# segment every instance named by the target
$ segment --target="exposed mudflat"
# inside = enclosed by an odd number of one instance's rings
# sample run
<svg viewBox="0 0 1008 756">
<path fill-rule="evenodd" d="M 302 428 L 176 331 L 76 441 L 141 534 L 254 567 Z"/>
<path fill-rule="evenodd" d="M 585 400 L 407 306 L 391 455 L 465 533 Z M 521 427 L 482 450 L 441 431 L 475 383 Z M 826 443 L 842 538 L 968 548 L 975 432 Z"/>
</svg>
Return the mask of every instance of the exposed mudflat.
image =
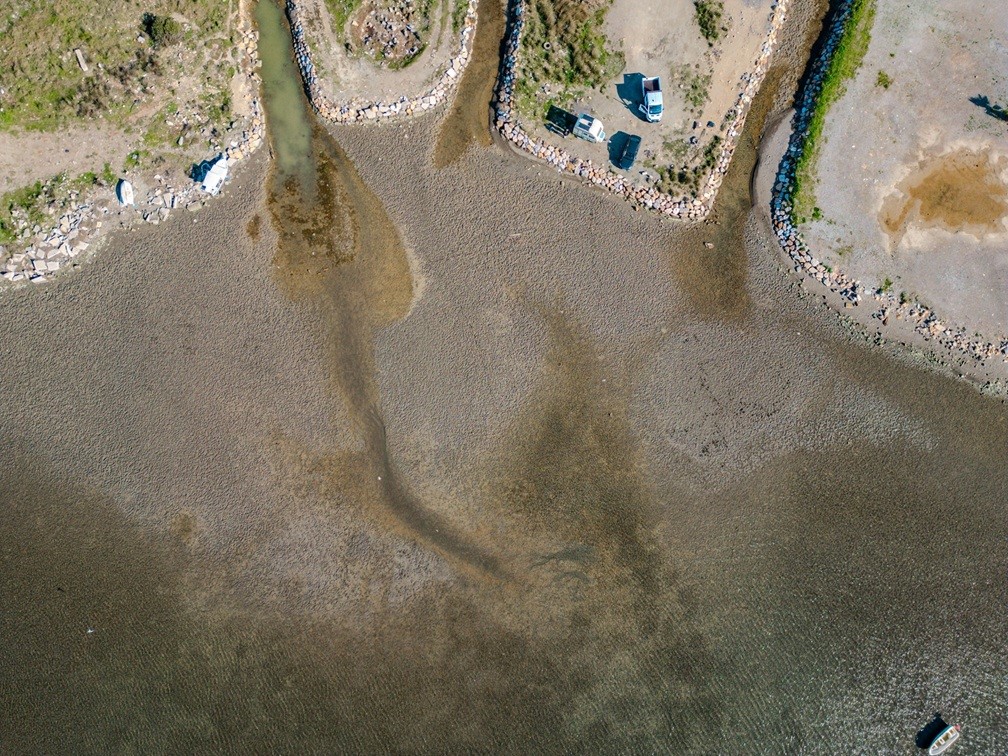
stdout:
<svg viewBox="0 0 1008 756">
<path fill-rule="evenodd" d="M 596 752 L 910 752 L 914 734 L 938 710 L 964 724 L 962 754 L 1005 751 L 1007 586 L 1004 581 L 1006 412 L 1004 406 L 890 351 L 862 346 L 779 268 L 779 253 L 748 197 L 757 134 L 771 106 L 767 89 L 711 224 L 675 227 L 496 147 L 474 144 L 438 170 L 431 166 L 439 124 L 434 117 L 373 129 L 338 129 L 312 136 L 322 177 L 351 253 L 312 274 L 312 286 L 290 286 L 281 239 L 295 224 L 273 214 L 284 188 L 261 155 L 206 210 L 116 239 L 81 274 L 0 298 L 0 365 L 9 394 L 1 409 L 0 584 L 4 595 L 0 740 L 13 751 L 77 750 L 472 750 Z M 778 94 L 794 84 L 788 71 L 772 76 Z"/>
<path fill-rule="evenodd" d="M 925 160 L 884 199 L 879 221 L 890 239 L 890 248 L 898 245 L 910 225 L 926 228 L 939 228 L 949 232 L 970 234 L 979 240 L 989 233 L 1005 232 L 1008 215 L 1008 188 L 999 177 L 1000 170 L 1008 161 L 1008 157 L 996 161 L 989 153 L 959 150 Z"/>
</svg>

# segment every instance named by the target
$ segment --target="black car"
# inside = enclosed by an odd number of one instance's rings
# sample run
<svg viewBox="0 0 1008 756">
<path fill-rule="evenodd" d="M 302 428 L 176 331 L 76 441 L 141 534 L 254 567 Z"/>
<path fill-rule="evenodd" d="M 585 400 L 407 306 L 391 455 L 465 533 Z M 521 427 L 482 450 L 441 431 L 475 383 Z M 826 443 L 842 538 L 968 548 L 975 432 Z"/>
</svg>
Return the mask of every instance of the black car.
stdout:
<svg viewBox="0 0 1008 756">
<path fill-rule="evenodd" d="M 617 167 L 623 170 L 629 170 L 632 166 L 637 156 L 641 141 L 641 137 L 637 135 L 630 135 L 625 142 L 616 161 Z"/>
</svg>

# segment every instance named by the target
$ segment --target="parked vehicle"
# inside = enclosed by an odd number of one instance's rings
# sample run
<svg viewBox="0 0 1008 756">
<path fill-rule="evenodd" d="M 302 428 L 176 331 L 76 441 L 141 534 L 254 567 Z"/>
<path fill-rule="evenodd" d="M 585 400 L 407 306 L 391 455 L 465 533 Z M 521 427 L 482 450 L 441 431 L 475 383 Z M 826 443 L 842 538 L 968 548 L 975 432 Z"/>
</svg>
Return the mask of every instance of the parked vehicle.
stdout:
<svg viewBox="0 0 1008 756">
<path fill-rule="evenodd" d="M 607 138 L 601 121 L 586 113 L 582 113 L 578 117 L 573 129 L 574 135 L 588 141 L 597 142 L 603 142 Z"/>
<path fill-rule="evenodd" d="M 639 106 L 641 111 L 649 122 L 657 122 L 661 120 L 663 113 L 663 97 L 661 89 L 659 77 L 642 77 L 642 104 Z"/>
<path fill-rule="evenodd" d="M 641 142 L 641 137 L 637 135 L 630 135 L 624 143 L 615 163 L 617 167 L 623 170 L 629 170 L 633 165 L 638 153 Z"/>
</svg>

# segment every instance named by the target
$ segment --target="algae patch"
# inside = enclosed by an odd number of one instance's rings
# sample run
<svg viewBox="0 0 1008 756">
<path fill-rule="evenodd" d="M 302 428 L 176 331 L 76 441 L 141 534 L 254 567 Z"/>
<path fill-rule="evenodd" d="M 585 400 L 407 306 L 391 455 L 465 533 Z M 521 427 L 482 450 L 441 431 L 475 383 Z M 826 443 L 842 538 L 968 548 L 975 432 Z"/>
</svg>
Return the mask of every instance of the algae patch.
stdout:
<svg viewBox="0 0 1008 756">
<path fill-rule="evenodd" d="M 990 152 L 961 149 L 945 154 L 926 158 L 884 199 L 879 216 L 880 225 L 888 237 L 891 251 L 898 246 L 909 228 L 940 229 L 955 233 L 967 233 L 979 239 L 1005 230 L 1004 220 L 1008 213 L 1008 187 L 1000 175 L 1008 162 L 1005 158 L 995 158 Z"/>
</svg>

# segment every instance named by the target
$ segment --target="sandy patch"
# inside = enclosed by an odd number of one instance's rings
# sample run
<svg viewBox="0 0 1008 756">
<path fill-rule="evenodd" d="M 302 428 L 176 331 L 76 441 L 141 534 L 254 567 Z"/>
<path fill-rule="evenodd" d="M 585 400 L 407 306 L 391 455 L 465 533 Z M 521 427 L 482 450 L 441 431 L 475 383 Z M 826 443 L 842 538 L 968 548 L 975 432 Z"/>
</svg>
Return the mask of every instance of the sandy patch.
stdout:
<svg viewBox="0 0 1008 756">
<path fill-rule="evenodd" d="M 941 318 L 994 339 L 1008 332 L 1008 262 L 1005 256 L 1004 194 L 1008 181 L 1003 162 L 1008 153 L 1008 127 L 993 108 L 1008 101 L 1008 17 L 996 3 L 963 4 L 949 0 L 935 0 L 909 5 L 891 0 L 878 0 L 872 39 L 860 71 L 828 115 L 818 170 L 820 180 L 816 196 L 823 219 L 806 224 L 802 232 L 817 256 L 870 286 L 881 286 L 888 278 L 893 290 L 931 306 Z M 978 161 L 960 160 L 952 156 L 978 155 Z"/>
<path fill-rule="evenodd" d="M 951 233 L 963 233 L 974 237 L 977 241 L 1004 233 L 1008 214 L 1008 187 L 1000 174 L 1008 172 L 1008 158 L 994 159 L 990 154 L 961 150 L 927 158 L 896 186 L 893 193 L 884 198 L 879 220 L 890 241 L 890 249 L 899 245 L 909 227 L 915 227 L 922 230 L 941 229 Z"/>
<path fill-rule="evenodd" d="M 0 132 L 0 194 L 39 181 L 45 181 L 62 172 L 67 172 L 73 177 L 89 171 L 100 172 L 105 163 L 109 163 L 113 171 L 118 171 L 129 149 L 130 138 L 121 130 L 109 125 L 96 125 L 88 127 L 76 127 L 56 132 Z"/>
</svg>

